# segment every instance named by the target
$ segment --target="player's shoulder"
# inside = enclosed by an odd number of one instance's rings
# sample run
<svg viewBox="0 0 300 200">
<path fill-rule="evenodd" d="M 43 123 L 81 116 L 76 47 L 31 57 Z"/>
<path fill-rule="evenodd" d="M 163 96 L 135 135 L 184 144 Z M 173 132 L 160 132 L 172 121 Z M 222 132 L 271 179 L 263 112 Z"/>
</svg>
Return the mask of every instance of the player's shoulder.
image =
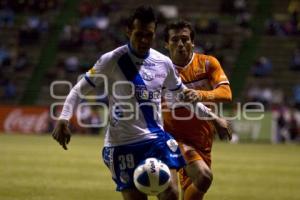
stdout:
<svg viewBox="0 0 300 200">
<path fill-rule="evenodd" d="M 150 51 L 150 59 L 154 60 L 156 62 L 162 62 L 172 65 L 172 63 L 171 59 L 167 56 L 156 50 L 151 48 Z"/>
<path fill-rule="evenodd" d="M 128 52 L 128 50 L 127 45 L 122 45 L 124 46 L 121 46 L 113 50 L 103 54 L 100 56 L 99 60 L 101 60 L 105 62 L 111 62 L 116 61 L 123 55 Z"/>
<path fill-rule="evenodd" d="M 215 56 L 211 55 L 203 54 L 199 53 L 195 53 L 194 55 L 194 59 L 197 59 L 199 63 L 201 63 L 208 69 L 210 67 L 220 67 L 220 64 L 218 60 Z"/>
<path fill-rule="evenodd" d="M 204 61 L 214 61 L 218 59 L 215 57 L 216 56 L 204 54 L 198 53 L 194 53 L 194 57 L 199 60 Z"/>
</svg>

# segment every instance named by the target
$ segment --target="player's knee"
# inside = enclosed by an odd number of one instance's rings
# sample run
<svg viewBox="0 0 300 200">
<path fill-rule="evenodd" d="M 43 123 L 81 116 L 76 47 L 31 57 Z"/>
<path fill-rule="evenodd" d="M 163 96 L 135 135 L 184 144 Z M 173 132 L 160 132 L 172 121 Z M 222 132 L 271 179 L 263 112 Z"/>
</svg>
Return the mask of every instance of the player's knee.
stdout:
<svg viewBox="0 0 300 200">
<path fill-rule="evenodd" d="M 179 198 L 179 192 L 178 188 L 176 184 L 170 184 L 168 188 L 163 192 L 158 195 L 159 200 L 178 200 Z"/>
<path fill-rule="evenodd" d="M 206 193 L 209 188 L 211 184 L 213 179 L 213 175 L 210 169 L 208 168 L 206 168 L 201 170 L 199 176 L 198 175 L 195 181 L 194 180 L 194 185 L 196 186 L 199 191 Z"/>
</svg>

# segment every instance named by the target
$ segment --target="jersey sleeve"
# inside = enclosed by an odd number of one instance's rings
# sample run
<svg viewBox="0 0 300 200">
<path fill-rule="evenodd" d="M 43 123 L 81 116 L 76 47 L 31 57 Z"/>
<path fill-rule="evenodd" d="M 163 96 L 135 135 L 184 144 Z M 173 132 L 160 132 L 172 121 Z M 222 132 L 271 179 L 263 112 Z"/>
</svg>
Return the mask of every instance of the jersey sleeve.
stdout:
<svg viewBox="0 0 300 200">
<path fill-rule="evenodd" d="M 86 73 L 84 77 L 87 82 L 93 87 L 95 87 L 100 84 L 107 80 L 110 75 L 114 65 L 113 58 L 111 53 L 106 53 L 100 57 L 91 69 Z"/>
<path fill-rule="evenodd" d="M 112 63 L 111 55 L 108 53 L 102 56 L 89 71 L 85 74 L 84 78 L 83 78 L 77 82 L 77 83 L 72 89 L 65 100 L 62 112 L 59 118 L 62 119 L 68 120 L 72 117 L 74 109 L 76 108 L 81 98 L 92 90 L 98 85 L 99 85 L 106 81 L 109 75 L 112 68 Z"/>
<path fill-rule="evenodd" d="M 164 87 L 171 91 L 175 91 L 181 89 L 182 87 L 182 82 L 180 77 L 176 74 L 175 69 L 170 59 L 166 60 L 166 62 L 168 68 L 168 73 L 166 78 L 164 82 Z"/>
<path fill-rule="evenodd" d="M 206 61 L 206 64 L 205 64 L 208 71 L 210 75 L 209 82 L 210 80 L 210 84 L 214 87 L 212 88 L 217 88 L 219 85 L 224 84 L 229 84 L 229 81 L 221 66 L 219 62 L 215 57 L 211 56 L 210 55 Z"/>
</svg>

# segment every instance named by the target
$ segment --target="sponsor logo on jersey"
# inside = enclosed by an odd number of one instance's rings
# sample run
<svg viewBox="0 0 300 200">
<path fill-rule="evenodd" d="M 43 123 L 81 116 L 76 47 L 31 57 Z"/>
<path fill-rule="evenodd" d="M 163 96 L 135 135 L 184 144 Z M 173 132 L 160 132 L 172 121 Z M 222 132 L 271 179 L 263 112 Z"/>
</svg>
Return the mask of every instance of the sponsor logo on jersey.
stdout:
<svg viewBox="0 0 300 200">
<path fill-rule="evenodd" d="M 138 66 L 142 66 L 142 65 L 146 67 L 153 67 L 156 65 L 154 63 L 140 62 L 138 61 L 134 63 Z"/>
<path fill-rule="evenodd" d="M 158 91 L 150 91 L 143 89 L 139 90 L 136 90 L 136 98 L 140 100 L 145 100 L 160 99 L 161 97 L 161 93 Z"/>
<path fill-rule="evenodd" d="M 163 74 L 155 74 L 155 78 L 166 78 L 166 74 L 165 74 L 161 73 Z"/>
</svg>

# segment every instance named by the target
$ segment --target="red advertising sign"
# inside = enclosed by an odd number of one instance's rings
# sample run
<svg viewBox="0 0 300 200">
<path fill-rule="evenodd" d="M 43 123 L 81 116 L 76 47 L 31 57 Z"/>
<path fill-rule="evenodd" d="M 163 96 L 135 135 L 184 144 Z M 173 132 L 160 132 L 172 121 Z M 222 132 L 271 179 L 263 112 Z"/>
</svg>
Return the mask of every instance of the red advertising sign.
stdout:
<svg viewBox="0 0 300 200">
<path fill-rule="evenodd" d="M 46 132 L 48 128 L 49 116 L 49 109 L 46 107 L 29 107 L 23 106 L 25 107 L 5 106 L 0 106 L 0 131 L 5 132 L 14 132 L 31 133 L 35 133 Z"/>
</svg>

